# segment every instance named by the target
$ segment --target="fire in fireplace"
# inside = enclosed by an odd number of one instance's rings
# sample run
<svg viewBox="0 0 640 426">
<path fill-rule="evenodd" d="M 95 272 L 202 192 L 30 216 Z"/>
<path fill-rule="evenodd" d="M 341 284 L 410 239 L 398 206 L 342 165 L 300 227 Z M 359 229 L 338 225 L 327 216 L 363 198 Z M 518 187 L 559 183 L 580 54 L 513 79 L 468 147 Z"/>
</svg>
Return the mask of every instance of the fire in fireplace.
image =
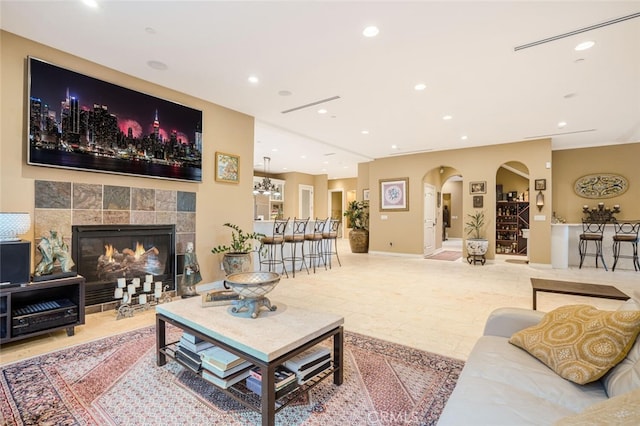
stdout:
<svg viewBox="0 0 640 426">
<path fill-rule="evenodd" d="M 114 301 L 114 289 L 118 278 L 143 278 L 148 274 L 154 275 L 154 281 L 163 281 L 163 287 L 168 286 L 170 290 L 175 290 L 176 263 L 175 246 L 175 225 L 81 225 L 72 227 L 72 257 L 76 263 L 77 273 L 85 277 L 86 282 L 85 293 L 85 305 L 87 306 Z"/>
</svg>

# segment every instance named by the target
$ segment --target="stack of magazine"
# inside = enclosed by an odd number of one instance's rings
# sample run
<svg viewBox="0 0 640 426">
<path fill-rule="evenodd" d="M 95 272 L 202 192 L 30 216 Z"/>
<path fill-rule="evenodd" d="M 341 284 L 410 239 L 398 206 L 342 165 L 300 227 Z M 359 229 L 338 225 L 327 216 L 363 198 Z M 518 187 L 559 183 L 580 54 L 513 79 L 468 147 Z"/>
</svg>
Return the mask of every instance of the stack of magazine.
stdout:
<svg viewBox="0 0 640 426">
<path fill-rule="evenodd" d="M 321 347 L 313 347 L 285 361 L 284 366 L 296 374 L 298 384 L 302 385 L 314 377 L 331 367 L 331 352 L 329 349 Z"/>
<path fill-rule="evenodd" d="M 276 400 L 296 389 L 298 386 L 296 375 L 285 367 L 281 365 L 276 368 L 274 375 L 275 377 L 275 384 Z M 262 376 L 260 368 L 256 366 L 250 370 L 250 375 L 246 380 L 246 387 L 253 392 L 261 396 L 262 384 Z"/>
<path fill-rule="evenodd" d="M 213 344 L 205 341 L 189 333 L 183 332 L 175 352 L 175 358 L 179 360 L 190 369 L 197 372 L 201 369 L 201 358 L 200 353 L 203 351 L 213 347 Z"/>
<path fill-rule="evenodd" d="M 234 384 L 246 378 L 250 375 L 250 368 L 253 364 L 217 346 L 214 346 L 199 353 L 202 369 L 202 377 L 220 387 L 225 389 Z"/>
</svg>

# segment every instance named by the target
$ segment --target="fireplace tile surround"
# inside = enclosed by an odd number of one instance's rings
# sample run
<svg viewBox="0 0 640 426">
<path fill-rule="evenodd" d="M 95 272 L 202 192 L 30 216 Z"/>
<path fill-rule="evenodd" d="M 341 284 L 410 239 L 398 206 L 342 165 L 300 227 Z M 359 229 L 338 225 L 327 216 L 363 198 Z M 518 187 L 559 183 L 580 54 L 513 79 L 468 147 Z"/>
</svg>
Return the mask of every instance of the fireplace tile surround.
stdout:
<svg viewBox="0 0 640 426">
<path fill-rule="evenodd" d="M 72 225 L 83 225 L 136 224 L 140 225 L 163 224 L 174 224 L 176 228 L 175 252 L 179 258 L 183 256 L 188 242 L 196 243 L 196 192 L 189 192 L 160 189 L 66 182 L 35 180 L 35 207 L 34 211 L 35 247 L 43 236 L 48 236 L 50 230 L 56 230 L 71 248 Z M 111 304 L 106 304 L 92 311 L 112 309 Z M 36 249 L 35 256 L 35 265 L 40 261 L 40 254 Z M 182 278 L 177 274 L 177 283 Z"/>
</svg>

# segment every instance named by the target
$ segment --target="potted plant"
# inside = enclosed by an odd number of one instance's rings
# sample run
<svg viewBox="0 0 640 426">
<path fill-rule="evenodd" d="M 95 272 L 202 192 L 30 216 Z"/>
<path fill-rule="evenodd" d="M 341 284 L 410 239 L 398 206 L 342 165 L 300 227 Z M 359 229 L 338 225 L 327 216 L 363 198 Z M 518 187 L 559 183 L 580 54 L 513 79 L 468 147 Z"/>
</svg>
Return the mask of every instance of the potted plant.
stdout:
<svg viewBox="0 0 640 426">
<path fill-rule="evenodd" d="M 229 245 L 219 245 L 210 251 L 215 254 L 224 253 L 223 260 L 223 267 L 227 275 L 239 272 L 248 272 L 251 268 L 251 258 L 250 254 L 254 249 L 251 241 L 258 241 L 266 235 L 254 232 L 250 233 L 246 233 L 236 224 L 226 223 L 222 225 L 232 230 L 232 238 Z"/>
<path fill-rule="evenodd" d="M 349 233 L 349 240 L 352 253 L 368 253 L 369 239 L 368 222 L 369 216 L 368 205 L 368 201 L 353 201 L 349 203 L 347 208 L 343 215 L 347 218 L 348 221 L 347 226 L 351 229 Z"/>
<path fill-rule="evenodd" d="M 480 261 L 483 265 L 486 260 L 484 256 L 488 249 L 489 241 L 482 236 L 482 232 L 485 225 L 485 215 L 484 210 L 476 210 L 474 214 L 467 214 L 468 221 L 465 224 L 465 230 L 470 237 L 465 242 L 468 256 L 467 257 L 468 263 Z"/>
</svg>

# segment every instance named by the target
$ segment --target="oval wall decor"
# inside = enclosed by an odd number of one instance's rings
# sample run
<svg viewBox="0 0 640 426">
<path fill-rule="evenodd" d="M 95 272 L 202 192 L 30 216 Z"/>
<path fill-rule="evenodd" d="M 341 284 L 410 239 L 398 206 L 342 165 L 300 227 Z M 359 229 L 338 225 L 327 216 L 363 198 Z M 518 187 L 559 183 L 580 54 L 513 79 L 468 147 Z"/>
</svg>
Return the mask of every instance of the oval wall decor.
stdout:
<svg viewBox="0 0 640 426">
<path fill-rule="evenodd" d="M 580 196 L 586 198 L 595 199 L 610 198 L 618 196 L 624 193 L 628 188 L 628 181 L 622 176 L 614 174 L 595 174 L 591 175 L 587 175 L 580 178 L 575 182 L 574 189 L 575 193 Z"/>
</svg>

